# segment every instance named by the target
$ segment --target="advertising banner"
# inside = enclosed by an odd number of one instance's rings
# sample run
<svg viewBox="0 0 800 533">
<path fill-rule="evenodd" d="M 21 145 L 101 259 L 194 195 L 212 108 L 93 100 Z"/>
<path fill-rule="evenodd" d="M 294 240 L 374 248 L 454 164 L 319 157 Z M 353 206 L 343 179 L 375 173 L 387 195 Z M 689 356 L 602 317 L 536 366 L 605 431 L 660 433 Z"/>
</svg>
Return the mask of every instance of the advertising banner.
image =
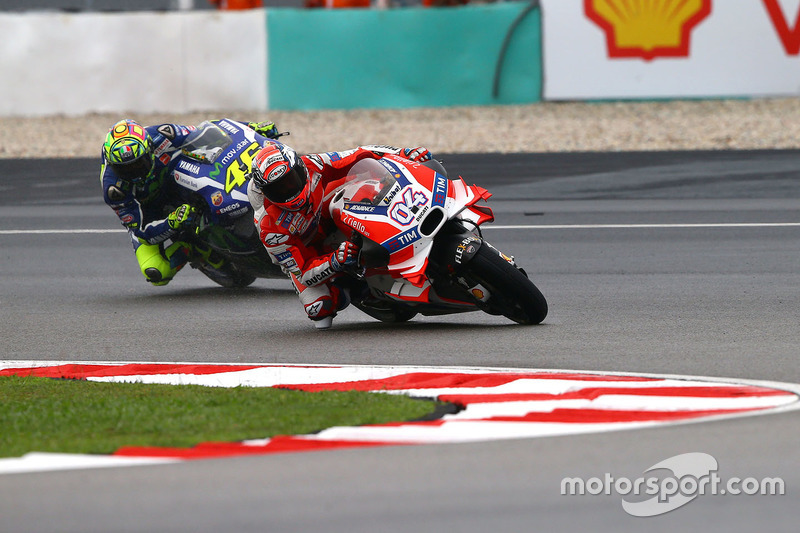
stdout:
<svg viewBox="0 0 800 533">
<path fill-rule="evenodd" d="M 684 98 L 770 96 L 800 96 L 800 0 L 541 0 L 543 23 L 544 83 L 542 97 L 546 100 Z"/>
</svg>

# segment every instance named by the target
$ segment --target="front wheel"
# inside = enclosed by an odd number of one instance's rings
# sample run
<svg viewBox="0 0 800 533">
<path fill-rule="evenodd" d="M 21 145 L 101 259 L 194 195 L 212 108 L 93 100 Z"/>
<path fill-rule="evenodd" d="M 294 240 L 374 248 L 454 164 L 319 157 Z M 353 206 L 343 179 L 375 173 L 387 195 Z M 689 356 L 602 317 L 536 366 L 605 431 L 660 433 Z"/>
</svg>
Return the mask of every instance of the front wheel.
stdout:
<svg viewBox="0 0 800 533">
<path fill-rule="evenodd" d="M 482 304 L 486 311 L 493 314 L 500 314 L 519 324 L 531 325 L 541 323 L 547 315 L 548 306 L 545 298 L 536 286 L 528 279 L 526 275 L 504 258 L 499 252 L 487 243 L 484 243 L 466 266 L 464 273 L 487 289 L 490 295 L 488 300 Z"/>
</svg>

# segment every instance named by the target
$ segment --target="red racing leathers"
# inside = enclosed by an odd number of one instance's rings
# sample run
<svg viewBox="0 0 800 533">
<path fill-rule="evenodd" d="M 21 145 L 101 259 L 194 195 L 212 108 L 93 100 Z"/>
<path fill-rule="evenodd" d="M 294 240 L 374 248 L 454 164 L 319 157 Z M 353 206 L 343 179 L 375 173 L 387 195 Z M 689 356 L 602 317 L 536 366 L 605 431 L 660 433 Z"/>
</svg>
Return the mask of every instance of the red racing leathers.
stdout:
<svg viewBox="0 0 800 533">
<path fill-rule="evenodd" d="M 327 210 L 329 198 L 325 199 L 325 190 L 332 183 L 345 177 L 354 164 L 364 158 L 379 158 L 385 154 L 394 154 L 404 157 L 430 156 L 426 150 L 405 150 L 388 146 L 368 145 L 345 151 L 305 155 L 301 156 L 308 170 L 310 187 L 310 201 L 298 211 L 289 211 L 275 205 L 265 198 L 251 180 L 248 186 L 248 197 L 254 209 L 255 223 L 259 230 L 261 240 L 272 258 L 292 280 L 307 314 L 313 320 L 320 320 L 333 316 L 349 303 L 348 298 L 339 287 L 329 283 L 337 273 L 330 262 L 333 248 L 324 243 L 325 238 L 336 230 Z"/>
</svg>

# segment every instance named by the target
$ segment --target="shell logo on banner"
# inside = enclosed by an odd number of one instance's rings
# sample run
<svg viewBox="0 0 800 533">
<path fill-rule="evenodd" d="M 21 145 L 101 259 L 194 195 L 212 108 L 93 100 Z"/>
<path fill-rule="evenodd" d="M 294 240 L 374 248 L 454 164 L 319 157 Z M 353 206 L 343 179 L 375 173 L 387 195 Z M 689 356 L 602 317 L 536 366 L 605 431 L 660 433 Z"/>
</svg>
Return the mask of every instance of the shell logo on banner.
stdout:
<svg viewBox="0 0 800 533">
<path fill-rule="evenodd" d="M 649 61 L 659 57 L 688 57 L 691 31 L 711 13 L 711 0 L 584 0 L 584 10 L 587 17 L 605 32 L 609 58 L 640 58 Z"/>
</svg>

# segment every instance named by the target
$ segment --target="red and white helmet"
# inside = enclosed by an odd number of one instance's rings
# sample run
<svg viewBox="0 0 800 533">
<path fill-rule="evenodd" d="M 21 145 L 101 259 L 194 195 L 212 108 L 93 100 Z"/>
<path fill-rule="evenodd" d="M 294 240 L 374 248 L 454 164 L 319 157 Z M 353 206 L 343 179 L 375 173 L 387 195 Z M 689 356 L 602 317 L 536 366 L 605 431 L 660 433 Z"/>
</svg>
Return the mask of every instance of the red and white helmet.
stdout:
<svg viewBox="0 0 800 533">
<path fill-rule="evenodd" d="M 251 178 L 255 185 L 270 202 L 286 210 L 297 211 L 303 208 L 309 200 L 310 190 L 308 171 L 301 157 L 291 148 L 280 143 L 271 143 L 261 149 L 252 160 Z"/>
</svg>

